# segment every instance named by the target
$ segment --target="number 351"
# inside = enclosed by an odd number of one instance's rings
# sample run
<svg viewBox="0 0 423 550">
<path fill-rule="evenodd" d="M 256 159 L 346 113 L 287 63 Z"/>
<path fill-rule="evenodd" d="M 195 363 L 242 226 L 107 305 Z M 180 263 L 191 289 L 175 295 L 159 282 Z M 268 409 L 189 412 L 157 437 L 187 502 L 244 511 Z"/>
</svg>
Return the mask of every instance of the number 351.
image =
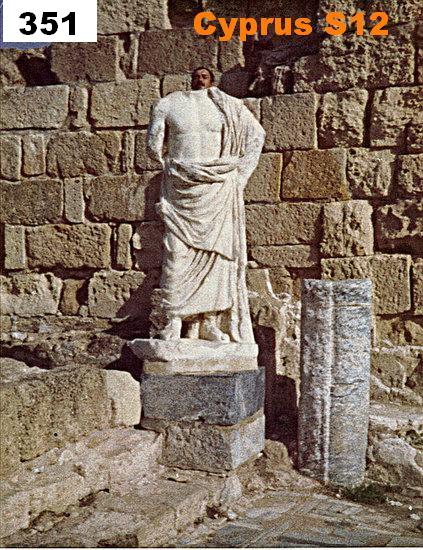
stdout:
<svg viewBox="0 0 423 550">
<path fill-rule="evenodd" d="M 56 20 L 57 16 L 57 12 L 43 12 L 41 20 L 40 29 L 41 32 L 46 35 L 52 35 L 56 33 L 58 29 L 58 23 Z M 20 15 L 20 18 L 25 20 L 26 24 L 24 28 L 19 29 L 22 34 L 29 35 L 35 34 L 37 30 L 36 19 L 36 15 L 31 12 L 25 12 Z M 69 28 L 69 35 L 75 35 L 75 12 L 70 12 L 69 14 L 61 19 L 62 24 L 68 22 Z"/>
<path fill-rule="evenodd" d="M 364 12 L 358 12 L 352 16 L 348 17 L 341 12 L 331 12 L 326 15 L 326 21 L 329 26 L 325 27 L 324 30 L 327 34 L 334 36 L 342 35 L 347 31 L 348 27 L 347 20 L 351 27 L 356 26 L 355 34 L 361 36 L 364 34 L 366 20 Z M 373 22 L 373 26 L 370 30 L 370 34 L 374 36 L 384 36 L 388 35 L 388 29 L 383 27 L 388 24 L 389 17 L 386 12 L 375 12 L 370 14 L 369 19 Z"/>
</svg>

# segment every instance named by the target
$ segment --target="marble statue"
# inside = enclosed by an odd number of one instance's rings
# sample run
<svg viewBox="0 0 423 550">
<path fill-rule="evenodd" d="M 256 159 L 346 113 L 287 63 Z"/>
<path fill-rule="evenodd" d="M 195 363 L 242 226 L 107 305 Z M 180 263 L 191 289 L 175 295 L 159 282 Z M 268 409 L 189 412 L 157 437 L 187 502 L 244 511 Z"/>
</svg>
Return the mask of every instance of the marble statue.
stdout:
<svg viewBox="0 0 423 550">
<path fill-rule="evenodd" d="M 264 130 L 242 101 L 226 94 L 214 86 L 214 74 L 208 68 L 199 68 L 192 73 L 192 90 L 172 92 L 152 106 L 147 142 L 148 154 L 162 164 L 164 174 L 158 211 L 165 225 L 164 246 L 160 296 L 160 306 L 165 315 L 166 322 L 158 337 L 165 340 L 181 339 L 182 320 L 188 323 L 188 337 L 224 342 L 253 343 L 254 339 L 249 311 L 245 275 L 247 261 L 243 191 L 248 180 L 257 165 L 264 142 Z"/>
</svg>

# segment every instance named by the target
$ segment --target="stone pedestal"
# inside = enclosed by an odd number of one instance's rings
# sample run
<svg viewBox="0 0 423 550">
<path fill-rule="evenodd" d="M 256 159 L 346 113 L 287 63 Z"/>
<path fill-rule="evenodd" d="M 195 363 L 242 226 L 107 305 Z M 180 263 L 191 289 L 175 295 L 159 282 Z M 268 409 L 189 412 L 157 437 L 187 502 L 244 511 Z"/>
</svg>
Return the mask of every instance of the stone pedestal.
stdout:
<svg viewBox="0 0 423 550">
<path fill-rule="evenodd" d="M 239 344 L 187 339 L 169 341 L 148 339 L 136 339 L 129 343 L 129 348 L 143 361 L 143 371 L 141 379 L 141 393 L 143 408 L 142 427 L 166 434 L 162 462 L 167 465 L 182 468 L 219 472 L 231 470 L 258 454 L 264 448 L 264 369 L 257 366 L 258 347 L 254 344 Z"/>
<path fill-rule="evenodd" d="M 326 483 L 349 487 L 358 486 L 364 480 L 369 414 L 369 390 L 371 335 L 371 280 L 328 281 L 324 280 L 304 280 L 302 290 L 301 359 L 301 393 L 299 405 L 299 467 L 302 472 L 317 478 Z"/>
</svg>

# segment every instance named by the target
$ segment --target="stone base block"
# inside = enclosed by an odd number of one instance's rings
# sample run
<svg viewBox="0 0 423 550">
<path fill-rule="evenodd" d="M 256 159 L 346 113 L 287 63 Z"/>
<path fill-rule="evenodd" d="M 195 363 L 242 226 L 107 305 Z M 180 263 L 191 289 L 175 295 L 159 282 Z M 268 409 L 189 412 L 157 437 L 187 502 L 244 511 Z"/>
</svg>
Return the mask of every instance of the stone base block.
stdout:
<svg viewBox="0 0 423 550">
<path fill-rule="evenodd" d="M 143 360 L 143 373 L 158 374 L 174 373 L 197 374 L 204 374 L 216 372 L 236 372 L 244 370 L 258 369 L 257 359 L 258 349 L 257 344 L 247 344 L 216 342 L 198 339 L 161 340 L 155 339 L 134 339 L 127 344 L 137 357 Z"/>
<path fill-rule="evenodd" d="M 165 440 L 161 462 L 167 466 L 212 472 L 222 472 L 234 469 L 262 451 L 264 447 L 264 433 L 265 424 L 263 412 L 262 410 L 233 426 L 223 426 L 211 425 L 200 422 L 172 422 L 160 420 L 142 419 L 142 427 L 165 434 Z"/>
<path fill-rule="evenodd" d="M 264 407 L 264 368 L 254 370 L 209 374 L 143 374 L 141 382 L 141 393 L 143 405 L 143 415 L 147 418 L 177 421 L 194 421 L 199 420 L 208 424 L 227 425 L 235 425 Z"/>
</svg>

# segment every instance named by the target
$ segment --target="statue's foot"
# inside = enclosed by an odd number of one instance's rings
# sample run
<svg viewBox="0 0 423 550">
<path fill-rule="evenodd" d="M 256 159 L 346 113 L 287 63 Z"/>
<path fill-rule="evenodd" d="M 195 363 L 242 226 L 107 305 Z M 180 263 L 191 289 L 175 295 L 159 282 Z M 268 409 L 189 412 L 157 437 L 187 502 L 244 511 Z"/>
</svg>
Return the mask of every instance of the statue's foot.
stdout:
<svg viewBox="0 0 423 550">
<path fill-rule="evenodd" d="M 159 333 L 159 339 L 166 340 L 176 340 L 181 338 L 182 318 L 176 317 L 169 321 L 167 325 Z"/>
<path fill-rule="evenodd" d="M 215 341 L 228 342 L 230 341 L 230 337 L 218 328 L 214 322 L 208 319 L 203 321 L 201 329 L 201 338 L 211 341 Z"/>
<path fill-rule="evenodd" d="M 188 325 L 186 336 L 189 339 L 199 339 L 200 327 L 200 322 L 199 320 L 195 320 L 191 322 Z"/>
</svg>

